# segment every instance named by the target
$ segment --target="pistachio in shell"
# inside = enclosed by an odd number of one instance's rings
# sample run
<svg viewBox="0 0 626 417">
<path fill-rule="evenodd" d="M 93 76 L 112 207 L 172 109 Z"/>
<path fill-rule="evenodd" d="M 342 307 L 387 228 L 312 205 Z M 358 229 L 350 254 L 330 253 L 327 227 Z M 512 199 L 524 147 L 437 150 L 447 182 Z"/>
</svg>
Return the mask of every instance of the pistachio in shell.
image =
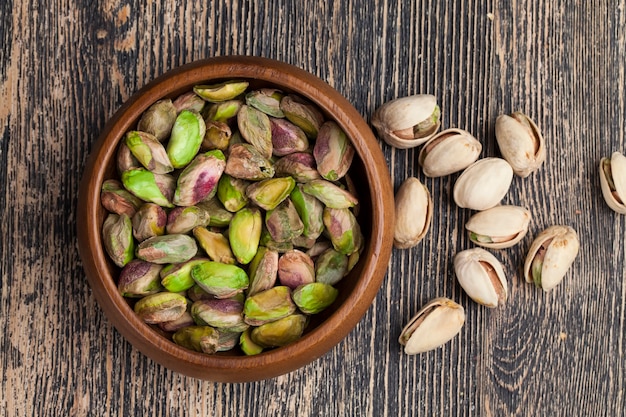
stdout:
<svg viewBox="0 0 626 417">
<path fill-rule="evenodd" d="M 455 274 L 459 283 L 465 291 L 475 302 L 488 307 L 493 308 L 503 304 L 506 300 L 508 296 L 508 286 L 503 267 L 496 257 L 484 249 L 480 248 L 472 248 L 457 253 L 454 258 L 454 266 Z"/>
<path fill-rule="evenodd" d="M 509 115 L 503 114 L 496 119 L 495 130 L 495 134 L 499 149 L 503 157 L 511 166 L 515 174 L 521 177 L 526 177 L 541 167 L 546 158 L 545 142 L 542 133 L 535 123 L 524 113 L 517 111 Z"/>
<path fill-rule="evenodd" d="M 510 205 L 501 205 L 474 214 L 467 222 L 465 227 L 468 232 L 470 240 L 474 243 L 487 248 L 498 249 L 507 248 L 515 245 L 525 236 L 528 230 L 531 218 L 530 212 L 526 208 Z"/>
<path fill-rule="evenodd" d="M 449 128 L 435 135 L 425 143 L 420 152 L 418 160 L 425 175 L 429 177 L 439 177 L 447 175 L 463 170 L 476 161 L 482 149 L 481 143 L 473 136 L 465 130 L 456 128 Z"/>
<path fill-rule="evenodd" d="M 503 158 L 488 158 L 480 159 L 465 169 L 455 182 L 453 193 L 453 197 L 456 204 L 460 207 L 474 210 L 481 211 L 491 208 L 499 204 L 509 190 L 513 175 L 513 171 L 510 165 Z"/>
<path fill-rule="evenodd" d="M 408 177 L 402 184 L 398 190 L 395 197 L 395 216 L 394 245 L 396 248 L 403 249 L 414 247 L 424 238 L 428 231 L 432 222 L 433 204 L 430 193 L 424 184 L 418 179 L 414 177 Z"/>
<path fill-rule="evenodd" d="M 602 158 L 600 162 L 599 171 L 601 188 L 603 196 L 608 206 L 617 213 L 626 214 L 626 157 L 619 152 L 613 152 L 610 158 Z"/>
</svg>

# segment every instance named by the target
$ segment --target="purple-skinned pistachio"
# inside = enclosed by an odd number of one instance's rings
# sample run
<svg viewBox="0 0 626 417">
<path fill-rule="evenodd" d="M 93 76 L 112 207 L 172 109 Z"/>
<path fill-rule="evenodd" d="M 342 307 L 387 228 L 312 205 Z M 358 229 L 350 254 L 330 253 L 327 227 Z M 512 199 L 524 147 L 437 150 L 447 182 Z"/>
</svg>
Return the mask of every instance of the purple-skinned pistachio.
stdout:
<svg viewBox="0 0 626 417">
<path fill-rule="evenodd" d="M 260 292 L 252 296 L 247 297 L 244 304 L 244 320 L 248 325 L 257 326 L 283 318 L 292 314 L 296 311 L 296 306 L 291 297 L 291 290 L 285 286 L 275 286 L 270 289 Z"/>
<path fill-rule="evenodd" d="M 332 121 L 327 121 L 321 126 L 317 136 L 313 150 L 313 155 L 316 161 L 317 168 L 323 178 L 331 181 L 335 181 L 345 176 L 351 165 L 354 155 L 354 148 L 350 140 L 336 122 Z"/>
<path fill-rule="evenodd" d="M 217 350 L 219 343 L 219 331 L 211 326 L 189 326 L 179 330 L 173 334 L 172 338 L 175 343 L 181 346 L 191 350 L 208 354 L 214 354 Z"/>
<path fill-rule="evenodd" d="M 125 214 L 131 217 L 136 213 L 143 203 L 140 199 L 125 189 L 119 181 L 112 179 L 104 181 L 101 188 L 101 203 L 109 212 L 117 214 Z"/>
<path fill-rule="evenodd" d="M 329 248 L 318 256 L 315 262 L 315 278 L 316 282 L 320 282 L 331 285 L 334 285 L 342 279 L 348 271 L 349 257 L 331 248 Z"/>
<path fill-rule="evenodd" d="M 176 110 L 177 114 L 184 110 L 189 110 L 194 111 L 200 113 L 204 109 L 206 102 L 194 92 L 190 91 L 179 96 L 174 100 L 173 104 Z"/>
<path fill-rule="evenodd" d="M 226 227 L 230 224 L 233 214 L 224 208 L 220 201 L 215 197 L 210 199 L 199 202 L 196 206 L 206 211 L 210 217 L 209 226 L 214 227 Z"/>
<path fill-rule="evenodd" d="M 253 328 L 250 333 L 250 339 L 258 346 L 265 348 L 284 346 L 297 340 L 301 337 L 308 323 L 307 316 L 300 314 L 293 314 L 278 320 L 264 324 L 258 327 Z"/>
<path fill-rule="evenodd" d="M 183 110 L 178 115 L 174 124 L 166 149 L 167 154 L 174 168 L 181 168 L 185 166 L 195 157 L 199 150 L 206 132 L 206 125 L 203 118 L 198 112 L 187 110 Z"/>
<path fill-rule="evenodd" d="M 255 204 L 259 207 L 265 210 L 272 210 L 278 206 L 283 201 L 287 198 L 295 186 L 295 180 L 290 177 L 278 177 L 264 180 L 254 183 L 247 187 L 246 192 L 247 197 Z"/>
<path fill-rule="evenodd" d="M 286 96 L 281 100 L 280 107 L 287 119 L 304 131 L 308 138 L 316 138 L 319 129 L 324 121 L 324 117 L 317 107 L 299 96 L 290 94 Z"/>
<path fill-rule="evenodd" d="M 280 108 L 280 101 L 284 95 L 280 90 L 269 88 L 262 88 L 264 89 L 255 90 L 248 93 L 245 95 L 246 104 L 253 107 L 274 118 L 285 118 L 284 114 Z"/>
<path fill-rule="evenodd" d="M 243 100 L 233 99 L 235 100 L 228 100 L 223 102 L 212 104 L 208 111 L 205 121 L 213 121 L 222 122 L 226 123 L 232 118 L 236 116 L 239 110 L 243 104 Z"/>
<path fill-rule="evenodd" d="M 282 285 L 286 286 L 293 290 L 299 286 L 310 283 L 315 282 L 315 269 L 313 260 L 305 253 L 299 250 L 295 249 L 281 255 L 278 261 L 278 279 Z"/>
<path fill-rule="evenodd" d="M 142 166 L 140 162 L 134 156 L 124 141 L 120 141 L 116 155 L 116 162 L 118 173 L 120 175 L 124 172 L 131 169 L 141 168 Z"/>
<path fill-rule="evenodd" d="M 325 207 L 323 214 L 323 220 L 327 234 L 336 250 L 341 253 L 348 255 L 360 250 L 363 244 L 363 238 L 360 227 L 355 217 L 349 209 L 336 209 Z"/>
<path fill-rule="evenodd" d="M 152 237 L 163 235 L 165 233 L 165 229 L 167 222 L 167 213 L 162 207 L 154 203 L 144 203 L 135 214 L 132 218 L 133 236 L 140 242 Z"/>
<path fill-rule="evenodd" d="M 182 234 L 170 234 L 168 235 L 158 236 L 147 239 L 140 243 L 137 248 L 136 253 L 137 258 L 147 261 L 160 264 L 177 263 L 188 261 L 196 255 L 197 251 L 196 241 L 189 236 Z"/>
<path fill-rule="evenodd" d="M 329 241 L 325 239 L 318 239 L 314 245 L 309 249 L 305 252 L 308 255 L 314 260 L 327 250 L 327 249 L 332 248 L 332 243 Z"/>
<path fill-rule="evenodd" d="M 324 229 L 324 226 L 322 218 L 324 205 L 321 201 L 312 195 L 305 192 L 303 192 L 303 185 L 298 183 L 289 196 L 303 224 L 303 229 L 302 236 L 315 239 L 320 236 Z"/>
<path fill-rule="evenodd" d="M 217 185 L 226 165 L 226 159 L 223 153 L 219 150 L 213 150 L 198 155 L 185 167 L 178 178 L 177 185 L 173 199 L 173 203 L 179 206 L 188 206 L 195 205 L 201 201 L 210 198 L 216 191 Z"/>
<path fill-rule="evenodd" d="M 248 276 L 244 270 L 238 266 L 234 265 L 211 261 L 207 261 L 193 267 L 191 273 L 193 279 L 203 290 L 221 299 L 230 298 L 242 292 L 248 288 L 249 282 Z"/>
<path fill-rule="evenodd" d="M 218 345 L 216 349 L 218 352 L 227 351 L 231 350 L 238 345 L 240 338 L 241 332 L 237 332 L 226 330 L 219 329 L 219 334 Z"/>
<path fill-rule="evenodd" d="M 195 282 L 191 276 L 191 269 L 196 265 L 209 259 L 200 257 L 195 257 L 185 262 L 168 264 L 164 268 L 160 270 L 160 283 L 165 289 L 171 292 L 181 292 L 189 289 L 195 285 Z"/>
<path fill-rule="evenodd" d="M 243 105 L 237 114 L 237 123 L 239 131 L 245 141 L 251 144 L 259 151 L 261 155 L 268 159 L 272 157 L 273 148 L 272 145 L 272 129 L 269 117 L 264 113 L 254 108 L 247 105 Z"/>
<path fill-rule="evenodd" d="M 156 174 L 166 174 L 170 172 L 174 169 L 163 145 L 155 136 L 149 133 L 138 131 L 130 131 L 126 133 L 124 140 L 127 146 L 136 159 L 147 169 Z"/>
<path fill-rule="evenodd" d="M 274 176 L 275 171 L 271 161 L 263 156 L 255 147 L 247 143 L 236 143 L 229 146 L 227 163 L 224 172 L 236 178 L 255 181 L 270 178 Z"/>
<path fill-rule="evenodd" d="M 294 290 L 292 295 L 294 302 L 303 313 L 308 314 L 316 314 L 322 311 L 334 302 L 338 295 L 339 291 L 333 287 L 331 285 L 319 282 L 314 282 L 300 286 Z"/>
<path fill-rule="evenodd" d="M 155 324 L 175 320 L 185 313 L 187 306 L 187 301 L 185 297 L 177 293 L 165 292 L 158 293 L 149 295 L 137 301 L 134 307 L 135 313 L 145 322 L 149 324 Z"/>
<path fill-rule="evenodd" d="M 249 297 L 259 292 L 264 291 L 273 287 L 277 278 L 279 253 L 264 246 L 260 246 L 255 256 L 248 266 L 248 274 L 250 282 L 247 293 Z"/>
<path fill-rule="evenodd" d="M 186 207 L 177 207 L 170 211 L 167 222 L 166 231 L 171 234 L 183 234 L 191 231 L 198 226 L 206 226 L 209 224 L 210 218 L 209 214 L 204 210 L 196 206 L 188 206 Z"/>
<path fill-rule="evenodd" d="M 232 251 L 227 237 L 221 233 L 210 231 L 206 228 L 200 226 L 193 229 L 193 234 L 201 248 L 206 252 L 210 260 L 227 264 L 234 264 L 237 262 Z"/>
<path fill-rule="evenodd" d="M 303 130 L 286 119 L 270 118 L 271 130 L 271 136 L 273 151 L 273 155 L 280 157 L 293 153 L 306 151 L 309 147 L 309 142 Z"/>
<path fill-rule="evenodd" d="M 156 102 L 149 107 L 143 114 L 137 126 L 137 130 L 151 134 L 160 142 L 165 141 L 169 136 L 177 116 L 178 111 L 171 99 L 164 99 Z"/>
<path fill-rule="evenodd" d="M 207 292 L 200 287 L 197 283 L 187 290 L 187 297 L 193 302 L 200 300 L 217 299 L 214 295 Z"/>
<path fill-rule="evenodd" d="M 175 332 L 183 328 L 195 325 L 195 323 L 189 311 L 185 311 L 181 316 L 174 320 L 158 323 L 159 328 L 166 332 Z"/>
<path fill-rule="evenodd" d="M 262 229 L 260 240 L 260 245 L 264 246 L 279 253 L 284 253 L 288 251 L 294 249 L 292 241 L 282 242 L 278 242 L 274 241 L 271 235 L 265 226 Z"/>
<path fill-rule="evenodd" d="M 215 299 L 213 300 L 200 300 L 193 303 L 191 307 L 191 315 L 196 323 L 202 325 L 208 325 L 218 329 L 233 332 L 242 332 L 250 326 L 244 322 L 243 315 L 243 303 L 232 299 Z"/>
<path fill-rule="evenodd" d="M 304 183 L 316 179 L 321 179 L 321 175 L 316 168 L 315 160 L 312 154 L 304 152 L 297 152 L 282 157 L 275 162 L 274 167 L 276 176 L 280 177 L 287 176 L 291 176 L 299 183 Z"/>
<path fill-rule="evenodd" d="M 233 177 L 227 174 L 223 174 L 219 181 L 217 191 L 217 197 L 223 205 L 226 210 L 234 213 L 246 206 L 248 202 L 248 198 L 246 195 L 246 190 L 250 183 L 249 181 Z"/>
<path fill-rule="evenodd" d="M 123 267 L 133 259 L 135 245 L 132 233 L 132 220 L 125 214 L 118 215 L 111 212 L 106 218 L 102 227 L 102 236 L 105 249 L 111 260 L 119 267 Z"/>
<path fill-rule="evenodd" d="M 118 290 L 123 297 L 138 298 L 159 292 L 163 289 L 160 278 L 161 265 L 134 259 L 124 266 L 120 273 L 118 281 Z"/>
<path fill-rule="evenodd" d="M 170 174 L 155 174 L 143 168 L 138 168 L 126 171 L 122 173 L 122 182 L 125 188 L 139 198 L 147 202 L 152 202 L 163 207 L 173 207 L 172 200 L 176 186 L 176 181 Z"/>
<path fill-rule="evenodd" d="M 244 265 L 248 264 L 252 260 L 258 249 L 263 222 L 260 210 L 253 208 L 244 208 L 234 214 L 229 227 L 228 236 L 231 248 L 234 255 L 238 262 Z"/>
<path fill-rule="evenodd" d="M 206 121 L 206 132 L 201 145 L 201 150 L 209 150 L 218 149 L 224 151 L 228 148 L 230 139 L 232 135 L 232 132 L 229 126 L 225 122 L 217 121 Z"/>
<path fill-rule="evenodd" d="M 303 223 L 298 214 L 294 205 L 291 200 L 287 198 L 275 208 L 266 212 L 265 219 L 265 225 L 273 240 L 280 243 L 291 241 L 302 234 L 304 227 Z"/>
<path fill-rule="evenodd" d="M 344 189 L 327 180 L 320 179 L 318 180 L 313 180 L 307 183 L 303 184 L 302 191 L 315 197 L 323 203 L 327 207 L 336 209 L 351 208 L 358 204 L 358 200 L 354 196 Z"/>
<path fill-rule="evenodd" d="M 293 238 L 291 240 L 292 243 L 295 248 L 308 249 L 309 249 L 315 244 L 317 239 L 316 238 L 312 238 L 301 235 Z"/>
<path fill-rule="evenodd" d="M 198 85 L 194 86 L 193 91 L 199 96 L 205 100 L 213 103 L 217 103 L 233 99 L 245 92 L 249 84 L 247 81 L 239 80 L 231 80 L 221 83 L 209 85 Z"/>
</svg>

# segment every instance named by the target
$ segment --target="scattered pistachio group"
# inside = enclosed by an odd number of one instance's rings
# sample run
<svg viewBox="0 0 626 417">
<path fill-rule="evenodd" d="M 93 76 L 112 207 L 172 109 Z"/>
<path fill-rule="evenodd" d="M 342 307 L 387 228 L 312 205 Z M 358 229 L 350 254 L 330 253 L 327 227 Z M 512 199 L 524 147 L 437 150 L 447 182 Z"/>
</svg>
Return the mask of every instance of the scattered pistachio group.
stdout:
<svg viewBox="0 0 626 417">
<path fill-rule="evenodd" d="M 117 156 L 118 179 L 104 180 L 101 193 L 102 205 L 109 211 L 102 228 L 103 244 L 112 261 L 121 268 L 117 286 L 122 295 L 134 301 L 134 311 L 147 323 L 156 325 L 179 345 L 208 354 L 240 347 L 247 356 L 295 341 L 303 334 L 311 314 L 319 313 L 336 301 L 339 291 L 334 287 L 356 264 L 365 243 L 356 217 L 358 199 L 348 173 L 355 150 L 338 123 L 325 119 L 320 110 L 301 97 L 270 88 L 250 90 L 247 81 L 235 80 L 213 85 L 198 85 L 175 99 L 161 99 L 144 112 L 135 129 L 126 133 L 119 145 Z"/>
</svg>

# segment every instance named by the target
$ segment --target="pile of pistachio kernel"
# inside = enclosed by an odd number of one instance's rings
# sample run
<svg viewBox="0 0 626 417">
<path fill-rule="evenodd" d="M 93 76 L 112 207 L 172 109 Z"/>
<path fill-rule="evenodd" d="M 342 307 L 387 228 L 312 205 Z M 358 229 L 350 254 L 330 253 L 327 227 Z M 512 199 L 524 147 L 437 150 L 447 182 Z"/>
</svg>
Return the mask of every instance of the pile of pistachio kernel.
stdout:
<svg viewBox="0 0 626 417">
<path fill-rule="evenodd" d="M 120 179 L 108 179 L 102 184 L 101 202 L 109 212 L 102 227 L 103 244 L 112 261 L 121 268 L 117 287 L 123 296 L 135 300 L 134 310 L 147 324 L 156 325 L 177 344 L 207 354 L 239 348 L 247 355 L 257 354 L 268 348 L 286 345 L 300 338 L 311 316 L 332 305 L 339 293 L 334 286 L 356 265 L 364 242 L 356 216 L 359 203 L 348 173 L 355 152 L 352 143 L 333 120 L 326 120 L 318 108 L 299 96 L 270 88 L 251 90 L 247 81 L 234 80 L 212 85 L 200 85 L 173 100 L 166 99 L 156 102 L 144 112 L 135 129 L 126 133 L 119 145 L 116 162 Z"/>
</svg>

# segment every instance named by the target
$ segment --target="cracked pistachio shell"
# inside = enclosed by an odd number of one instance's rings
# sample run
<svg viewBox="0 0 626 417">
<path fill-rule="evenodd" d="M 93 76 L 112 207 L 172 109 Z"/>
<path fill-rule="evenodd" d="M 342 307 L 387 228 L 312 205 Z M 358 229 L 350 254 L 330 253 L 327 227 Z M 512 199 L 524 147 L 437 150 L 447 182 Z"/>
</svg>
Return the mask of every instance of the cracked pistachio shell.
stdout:
<svg viewBox="0 0 626 417">
<path fill-rule="evenodd" d="M 282 285 L 288 287 L 293 290 L 299 286 L 311 283 L 315 281 L 315 268 L 314 263 L 310 256 L 300 250 L 294 249 L 283 253 L 278 260 L 278 279 Z"/>
<path fill-rule="evenodd" d="M 284 97 L 283 97 L 280 103 L 280 108 L 283 112 L 288 120 L 303 130 L 308 138 L 312 139 L 316 137 L 320 128 L 324 121 L 324 117 L 316 106 L 299 96 L 290 94 Z"/>
<path fill-rule="evenodd" d="M 269 88 L 262 88 L 264 89 L 255 90 L 246 94 L 245 98 L 246 104 L 253 107 L 274 118 L 284 118 L 285 116 L 283 112 L 280 108 L 280 101 L 284 95 L 280 90 Z"/>
<path fill-rule="evenodd" d="M 293 314 L 278 320 L 264 324 L 251 330 L 250 338 L 257 345 L 265 348 L 284 346 L 297 340 L 301 337 L 308 322 L 307 317 L 301 314 Z"/>
<path fill-rule="evenodd" d="M 257 208 L 245 208 L 234 214 L 229 227 L 228 236 L 233 254 L 239 263 L 246 265 L 252 260 L 256 253 L 259 246 L 261 232 L 263 224 L 261 213 Z"/>
<path fill-rule="evenodd" d="M 194 92 L 190 91 L 179 96 L 172 102 L 176 110 L 176 115 L 182 111 L 187 110 L 194 111 L 199 113 L 203 111 L 205 107 L 206 102 Z"/>
<path fill-rule="evenodd" d="M 291 200 L 287 198 L 275 208 L 266 212 L 265 219 L 265 225 L 273 240 L 280 243 L 291 241 L 302 234 L 304 227 L 303 223 L 298 214 L 294 205 Z"/>
<path fill-rule="evenodd" d="M 119 267 L 123 267 L 133 259 L 135 246 L 132 233 L 132 220 L 125 214 L 118 215 L 111 212 L 106 218 L 102 227 L 102 236 L 105 249 L 111 260 Z"/>
<path fill-rule="evenodd" d="M 291 176 L 299 183 L 304 183 L 316 179 L 321 179 L 321 176 L 316 167 L 315 160 L 312 154 L 304 152 L 297 152 L 285 156 L 277 160 L 274 165 L 276 176 L 282 177 L 285 176 Z"/>
<path fill-rule="evenodd" d="M 122 173 L 131 169 L 141 168 L 142 166 L 140 162 L 134 156 L 126 144 L 124 140 L 120 141 L 116 155 L 116 164 L 118 172 L 121 176 Z"/>
<path fill-rule="evenodd" d="M 149 107 L 143 114 L 137 125 L 137 130 L 151 134 L 160 142 L 164 142 L 169 136 L 179 111 L 173 103 L 171 99 L 164 99 L 156 102 Z"/>
<path fill-rule="evenodd" d="M 206 121 L 228 122 L 232 118 L 236 116 L 241 107 L 244 103 L 243 100 L 234 99 L 218 103 L 212 104 L 207 114 Z"/>
<path fill-rule="evenodd" d="M 411 248 L 416 245 L 424 238 L 428 231 L 432 221 L 433 209 L 433 203 L 428 189 L 416 177 L 408 177 L 402 184 L 398 190 L 395 197 L 395 212 L 394 247 L 401 249 Z"/>
<path fill-rule="evenodd" d="M 436 133 L 440 126 L 440 110 L 435 96 L 427 94 L 420 94 L 400 98 L 387 102 L 377 109 L 372 118 L 372 124 L 386 143 L 400 149 L 406 149 L 418 146 L 426 142 Z"/>
<path fill-rule="evenodd" d="M 232 251 L 227 237 L 221 233 L 210 231 L 204 227 L 199 226 L 193 229 L 193 234 L 201 248 L 206 252 L 210 260 L 227 264 L 235 264 L 236 260 Z"/>
<path fill-rule="evenodd" d="M 248 276 L 244 270 L 238 266 L 214 261 L 207 261 L 193 267 L 191 271 L 192 277 L 197 284 L 205 291 L 220 299 L 233 297 L 248 288 L 249 282 Z"/>
<path fill-rule="evenodd" d="M 287 198 L 295 186 L 295 180 L 290 177 L 279 177 L 275 178 L 269 178 L 249 185 L 246 190 L 246 194 L 250 201 L 259 207 L 265 210 L 273 210 L 282 202 Z"/>
<path fill-rule="evenodd" d="M 460 332 L 465 321 L 465 315 L 464 308 L 460 305 L 449 299 L 444 297 L 440 297 L 433 300 L 426 304 L 408 323 L 403 329 L 399 338 L 399 343 L 404 346 L 405 353 L 410 355 L 422 353 L 438 348 L 452 339 Z"/>
<path fill-rule="evenodd" d="M 323 203 L 327 207 L 337 209 L 342 209 L 354 207 L 358 204 L 357 198 L 347 191 L 334 183 L 323 179 L 316 179 L 303 184 L 302 191 L 315 197 Z"/>
<path fill-rule="evenodd" d="M 122 173 L 122 182 L 125 188 L 139 198 L 147 202 L 152 202 L 163 207 L 173 207 L 171 201 L 174 195 L 176 184 L 175 179 L 168 174 L 156 174 L 143 168 L 129 170 Z"/>
<path fill-rule="evenodd" d="M 323 178 L 330 181 L 335 181 L 344 177 L 351 166 L 355 151 L 351 141 L 335 121 L 327 121 L 321 126 L 317 136 L 313 150 L 313 155 L 316 161 L 317 169 Z"/>
<path fill-rule="evenodd" d="M 195 257 L 187 261 L 180 263 L 176 263 L 168 264 L 160 270 L 160 282 L 162 286 L 170 292 L 180 292 L 185 291 L 194 286 L 195 282 L 191 276 L 191 269 L 200 263 L 208 260 L 207 258 Z"/>
<path fill-rule="evenodd" d="M 604 199 L 609 207 L 616 212 L 622 214 L 626 214 L 626 157 L 619 152 L 614 152 L 610 158 L 602 158 L 600 162 L 599 173 L 601 187 Z"/>
<path fill-rule="evenodd" d="M 144 203 L 135 214 L 132 218 L 133 236 L 140 242 L 152 237 L 163 235 L 165 233 L 165 229 L 167 222 L 167 213 L 162 207 L 154 203 Z"/>
<path fill-rule="evenodd" d="M 323 214 L 324 204 L 314 196 L 303 191 L 303 184 L 297 184 L 292 191 L 290 195 L 291 200 L 303 224 L 302 236 L 309 238 L 316 239 L 322 234 L 324 227 L 322 216 Z"/>
<path fill-rule="evenodd" d="M 292 314 L 296 311 L 296 306 L 292 300 L 290 287 L 282 286 L 276 286 L 266 290 L 255 294 L 246 298 L 244 305 L 244 321 L 250 325 L 255 326 L 259 326 L 266 323 L 278 320 Z"/>
<path fill-rule="evenodd" d="M 176 263 L 186 262 L 195 256 L 197 252 L 197 246 L 195 240 L 189 236 L 182 234 L 170 234 L 150 238 L 145 240 L 138 245 L 136 252 L 137 258 L 150 262 L 161 264 Z"/>
<path fill-rule="evenodd" d="M 225 209 L 219 200 L 215 197 L 208 200 L 204 200 L 196 204 L 196 206 L 206 211 L 210 217 L 209 226 L 214 227 L 226 227 L 230 224 L 233 214 Z"/>
<path fill-rule="evenodd" d="M 320 254 L 315 261 L 315 281 L 331 285 L 335 285 L 348 273 L 349 257 L 336 251 L 331 247 Z"/>
<path fill-rule="evenodd" d="M 546 228 L 537 235 L 531 245 L 524 263 L 524 277 L 527 282 L 532 283 L 546 291 L 550 290 L 556 286 L 561 282 L 577 256 L 580 246 L 578 237 L 576 231 L 569 226 L 557 225 Z"/>
<path fill-rule="evenodd" d="M 178 115 L 172 129 L 171 135 L 166 148 L 167 154 L 174 168 L 181 168 L 186 166 L 195 157 L 199 150 L 206 132 L 206 125 L 203 118 L 198 112 L 187 110 L 183 110 Z"/>
<path fill-rule="evenodd" d="M 249 328 L 242 332 L 239 339 L 239 345 L 244 354 L 248 356 L 262 353 L 263 347 L 257 344 L 252 340 L 251 335 L 252 328 Z"/>
<path fill-rule="evenodd" d="M 340 292 L 331 285 L 319 282 L 314 282 L 299 286 L 294 290 L 292 295 L 294 302 L 303 313 L 308 314 L 316 314 L 322 311 L 332 304 L 336 299 L 339 293 Z"/>
<path fill-rule="evenodd" d="M 422 168 L 425 175 L 429 177 L 438 177 L 448 175 L 463 170 L 476 161 L 483 147 L 478 140 L 468 132 L 464 130 L 455 128 L 451 128 L 443 131 L 434 136 L 425 143 L 420 152 L 418 160 Z"/>
<path fill-rule="evenodd" d="M 242 332 L 250 326 L 243 321 L 243 303 L 239 301 L 231 299 L 215 299 L 213 300 L 200 300 L 193 303 L 191 307 L 191 315 L 198 324 L 211 326 L 220 330 L 226 330 L 229 332 Z"/>
<path fill-rule="evenodd" d="M 271 130 L 272 149 L 273 155 L 279 157 L 298 152 L 303 152 L 309 149 L 309 141 L 304 131 L 289 121 L 285 119 L 270 118 Z"/>
<path fill-rule="evenodd" d="M 453 197 L 456 204 L 460 207 L 474 210 L 481 211 L 491 208 L 499 204 L 508 191 L 513 177 L 513 171 L 510 165 L 504 159 L 498 158 L 485 158 L 477 161 L 465 169 L 455 182 L 453 193 Z"/>
<path fill-rule="evenodd" d="M 181 346 L 191 350 L 208 354 L 214 354 L 217 350 L 219 343 L 219 331 L 211 326 L 191 326 L 180 329 L 171 337 L 175 343 Z"/>
<path fill-rule="evenodd" d="M 125 297 L 135 298 L 139 298 L 159 292 L 163 289 L 160 282 L 160 272 L 163 266 L 135 259 L 124 266 L 120 273 L 118 283 L 118 290 L 121 295 Z"/>
<path fill-rule="evenodd" d="M 278 271 L 278 263 L 279 255 L 277 251 L 268 248 L 264 246 L 260 246 L 255 256 L 248 266 L 248 274 L 250 282 L 247 294 L 251 296 L 271 288 L 275 285 Z"/>
<path fill-rule="evenodd" d="M 173 203 L 179 206 L 191 206 L 196 204 L 203 200 L 211 198 L 217 189 L 217 185 L 224 171 L 226 164 L 226 159 L 223 153 L 219 150 L 213 150 L 205 153 L 198 154 L 183 170 L 177 180 L 177 185 L 173 199 Z"/>
<path fill-rule="evenodd" d="M 243 105 L 237 114 L 237 125 L 240 133 L 244 140 L 254 146 L 262 156 L 268 159 L 272 157 L 273 148 L 272 143 L 272 129 L 269 117 L 264 113 L 250 106 Z"/>
<path fill-rule="evenodd" d="M 174 320 L 158 323 L 160 329 L 166 332 L 175 332 L 183 328 L 195 325 L 195 323 L 189 311 L 185 311 L 181 316 Z"/>
<path fill-rule="evenodd" d="M 207 212 L 195 206 L 190 206 L 186 207 L 176 207 L 169 213 L 166 228 L 167 234 L 186 234 L 198 226 L 204 226 L 208 225 L 210 218 Z"/>
<path fill-rule="evenodd" d="M 249 84 L 247 81 L 239 80 L 232 80 L 224 82 L 210 85 L 198 85 L 194 86 L 193 91 L 199 96 L 205 100 L 210 102 L 217 103 L 233 99 L 245 92 Z"/>
<path fill-rule="evenodd" d="M 219 181 L 217 191 L 217 197 L 223 205 L 226 210 L 234 213 L 245 207 L 248 202 L 248 198 L 246 195 L 246 190 L 250 183 L 249 181 L 233 177 L 227 174 L 223 174 Z"/>
<path fill-rule="evenodd" d="M 528 230 L 531 217 L 530 212 L 526 209 L 521 207 L 508 205 L 494 207 L 474 214 L 468 221 L 465 226 L 471 241 L 476 244 L 487 248 L 498 249 L 507 248 L 515 245 L 525 236 Z"/>
<path fill-rule="evenodd" d="M 229 153 L 225 169 L 225 173 L 234 177 L 247 180 L 257 181 L 270 178 L 274 176 L 275 171 L 271 161 L 265 157 L 253 146 L 249 144 L 240 143 L 229 146 Z"/>
<path fill-rule="evenodd" d="M 360 250 L 363 245 L 363 238 L 361 230 L 356 218 L 349 209 L 336 209 L 325 207 L 323 214 L 323 221 L 328 235 L 334 247 L 338 252 L 349 255 Z"/>
<path fill-rule="evenodd" d="M 101 202 L 104 208 L 111 212 L 119 215 L 121 214 L 125 214 L 132 218 L 142 205 L 143 201 L 125 189 L 119 181 L 112 179 L 104 181 L 101 188 Z"/>
<path fill-rule="evenodd" d="M 149 295 L 137 301 L 134 307 L 135 313 L 145 322 L 149 324 L 155 324 L 175 320 L 184 314 L 187 308 L 187 301 L 184 296 L 176 293 L 166 292 L 160 292 L 158 293 Z"/>
<path fill-rule="evenodd" d="M 228 148 L 232 134 L 231 128 L 225 122 L 217 121 L 205 121 L 206 127 L 206 131 L 200 149 L 205 151 L 208 150 L 218 149 L 224 151 Z"/>
<path fill-rule="evenodd" d="M 456 276 L 459 283 L 468 295 L 476 302 L 487 307 L 494 308 L 505 303 L 508 296 L 508 287 L 505 273 L 501 264 L 496 257 L 487 251 L 481 248 L 474 248 L 462 251 L 456 254 L 454 261 L 454 267 Z"/>
<path fill-rule="evenodd" d="M 537 126 L 528 116 L 521 112 L 515 112 L 509 115 L 501 115 L 496 119 L 495 130 L 495 134 L 499 149 L 503 156 L 511 166 L 515 174 L 521 177 L 526 177 L 539 168 L 545 160 L 546 156 L 545 143 L 541 132 Z"/>
</svg>

